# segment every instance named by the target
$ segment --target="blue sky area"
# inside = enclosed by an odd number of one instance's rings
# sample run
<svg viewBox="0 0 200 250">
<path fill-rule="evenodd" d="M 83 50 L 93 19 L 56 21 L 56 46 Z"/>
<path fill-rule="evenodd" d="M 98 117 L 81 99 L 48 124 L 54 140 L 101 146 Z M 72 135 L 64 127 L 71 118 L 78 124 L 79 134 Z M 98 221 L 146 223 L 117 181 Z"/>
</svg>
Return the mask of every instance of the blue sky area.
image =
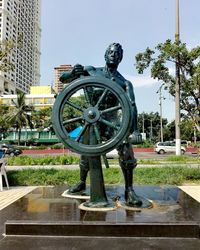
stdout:
<svg viewBox="0 0 200 250">
<path fill-rule="evenodd" d="M 148 72 L 142 75 L 138 75 L 134 65 L 136 54 L 145 50 L 147 46 L 154 48 L 158 43 L 163 42 L 167 39 L 174 40 L 175 34 L 175 12 L 176 0 L 125 0 L 121 1 L 111 0 L 78 0 L 74 1 L 70 0 L 42 0 L 42 17 L 41 22 L 42 26 L 41 55 L 41 85 L 48 85 L 53 84 L 54 79 L 53 68 L 62 64 L 74 64 L 79 63 L 83 65 L 104 66 L 104 52 L 108 45 L 113 42 L 118 42 L 122 44 L 124 52 L 123 60 L 118 68 L 119 72 L 132 82 L 135 90 L 136 100 L 139 113 L 146 112 L 159 112 L 159 97 L 156 93 L 162 83 L 151 79 Z M 186 43 L 191 48 L 200 44 L 200 34 L 199 30 L 200 22 L 200 0 L 179 0 L 180 4 L 180 35 L 181 41 Z M 173 120 L 175 116 L 175 106 L 173 98 L 166 92 L 162 92 L 165 98 L 163 101 L 163 117 L 167 118 L 169 122 Z"/>
</svg>

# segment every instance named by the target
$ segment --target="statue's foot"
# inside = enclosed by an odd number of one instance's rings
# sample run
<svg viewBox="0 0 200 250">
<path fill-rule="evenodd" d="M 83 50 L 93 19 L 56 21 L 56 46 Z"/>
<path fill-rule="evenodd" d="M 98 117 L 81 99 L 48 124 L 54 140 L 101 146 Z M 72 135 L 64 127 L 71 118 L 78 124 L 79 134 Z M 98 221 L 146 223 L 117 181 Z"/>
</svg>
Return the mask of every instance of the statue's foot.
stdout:
<svg viewBox="0 0 200 250">
<path fill-rule="evenodd" d="M 125 195 L 126 205 L 129 206 L 138 207 L 142 206 L 142 201 L 139 196 L 137 196 L 135 192 L 133 191 L 135 190 L 130 189 L 132 190 L 127 190 L 125 191 Z"/>
<path fill-rule="evenodd" d="M 69 187 L 68 193 L 74 194 L 83 192 L 84 190 L 85 192 L 86 187 L 86 183 L 83 181 L 81 181 L 79 182 L 70 188 Z"/>
</svg>

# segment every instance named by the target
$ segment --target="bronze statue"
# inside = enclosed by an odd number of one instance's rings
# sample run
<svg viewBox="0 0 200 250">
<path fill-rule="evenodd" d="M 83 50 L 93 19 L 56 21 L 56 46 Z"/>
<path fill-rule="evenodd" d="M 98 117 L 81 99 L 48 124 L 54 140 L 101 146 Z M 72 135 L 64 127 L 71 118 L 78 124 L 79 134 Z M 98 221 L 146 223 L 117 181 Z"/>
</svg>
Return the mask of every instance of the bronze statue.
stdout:
<svg viewBox="0 0 200 250">
<path fill-rule="evenodd" d="M 118 152 L 119 156 L 119 163 L 122 170 L 125 182 L 125 198 L 127 206 L 141 206 L 142 202 L 140 198 L 135 194 L 133 187 L 133 169 L 137 166 L 137 162 L 134 155 L 130 141 L 130 136 L 133 143 L 140 143 L 142 139 L 137 127 L 137 110 L 133 88 L 132 83 L 124 78 L 117 70 L 118 66 L 122 59 L 123 55 L 123 51 L 122 47 L 118 42 L 110 44 L 105 53 L 105 59 L 106 63 L 105 67 L 101 67 L 97 68 L 92 66 L 88 66 L 84 67 L 82 65 L 78 64 L 74 66 L 71 72 L 66 72 L 61 75 L 60 81 L 64 83 L 70 80 L 74 80 L 83 76 L 102 76 L 106 78 L 110 79 L 116 84 L 120 86 L 124 89 L 124 94 L 128 96 L 132 106 L 133 118 L 133 124 L 131 130 L 129 131 L 129 135 L 123 143 L 117 147 Z M 80 193 L 86 189 L 86 180 L 89 169 L 89 161 L 88 156 L 81 155 L 80 166 L 80 181 L 75 185 L 68 190 L 72 194 Z M 112 96 L 109 102 L 112 103 Z"/>
</svg>

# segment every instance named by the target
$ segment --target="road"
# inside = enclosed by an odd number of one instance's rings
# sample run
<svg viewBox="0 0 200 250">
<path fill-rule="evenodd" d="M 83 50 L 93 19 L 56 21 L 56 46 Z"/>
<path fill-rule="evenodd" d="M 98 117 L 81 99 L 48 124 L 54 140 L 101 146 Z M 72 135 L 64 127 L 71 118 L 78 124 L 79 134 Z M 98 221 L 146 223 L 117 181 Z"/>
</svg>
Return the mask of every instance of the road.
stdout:
<svg viewBox="0 0 200 250">
<path fill-rule="evenodd" d="M 174 154 L 169 154 L 169 153 L 161 155 L 154 152 L 153 149 L 153 148 L 134 148 L 135 156 L 138 159 L 165 159 L 171 155 L 176 155 Z M 46 149 L 44 150 L 25 150 L 23 151 L 23 155 L 29 155 L 36 156 L 41 155 L 39 156 L 46 155 L 58 155 L 65 154 L 69 154 L 73 153 L 71 152 L 67 149 Z M 195 150 L 193 149 L 189 149 L 185 154 L 185 155 L 193 157 L 196 157 Z M 111 155 L 113 157 L 117 157 L 118 155 L 116 150 L 114 150 L 107 154 L 107 155 L 110 159 Z"/>
</svg>

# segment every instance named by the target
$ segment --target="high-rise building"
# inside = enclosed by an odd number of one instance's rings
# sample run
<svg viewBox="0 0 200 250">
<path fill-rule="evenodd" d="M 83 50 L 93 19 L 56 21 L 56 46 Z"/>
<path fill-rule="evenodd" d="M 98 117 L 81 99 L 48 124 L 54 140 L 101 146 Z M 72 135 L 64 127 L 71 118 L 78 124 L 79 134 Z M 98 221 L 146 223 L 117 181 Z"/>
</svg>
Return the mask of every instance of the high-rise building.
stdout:
<svg viewBox="0 0 200 250">
<path fill-rule="evenodd" d="M 54 74 L 55 78 L 54 87 L 56 93 L 60 93 L 63 89 L 65 84 L 63 84 L 62 81 L 61 83 L 59 79 L 62 74 L 63 73 L 69 71 L 73 70 L 72 69 L 72 65 L 68 64 L 64 64 L 54 68 Z"/>
<path fill-rule="evenodd" d="M 15 94 L 19 90 L 28 94 L 30 90 L 30 86 L 35 86 L 40 84 L 40 49 L 41 29 L 40 25 L 41 11 L 41 0 L 0 0 L 0 41 L 11 39 L 16 42 L 17 42 L 19 36 L 22 36 L 22 46 L 19 47 L 12 50 L 9 56 L 9 60 L 15 65 L 15 69 L 13 71 L 5 72 L 0 72 L 0 94 Z"/>
</svg>

